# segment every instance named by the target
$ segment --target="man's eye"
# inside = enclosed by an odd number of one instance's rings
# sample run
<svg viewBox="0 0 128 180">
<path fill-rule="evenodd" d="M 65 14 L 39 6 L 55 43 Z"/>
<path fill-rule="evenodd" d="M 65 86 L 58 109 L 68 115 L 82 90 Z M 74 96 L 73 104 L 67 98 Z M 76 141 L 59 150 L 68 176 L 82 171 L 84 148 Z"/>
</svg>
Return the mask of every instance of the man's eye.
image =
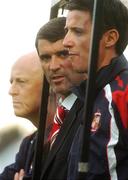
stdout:
<svg viewBox="0 0 128 180">
<path fill-rule="evenodd" d="M 57 55 L 57 56 L 65 58 L 68 56 L 69 56 L 69 54 L 68 50 L 64 50 L 56 53 Z"/>
<path fill-rule="evenodd" d="M 68 28 L 65 28 L 64 30 L 66 35 L 68 32 Z"/>
<path fill-rule="evenodd" d="M 51 58 L 51 56 L 49 55 L 41 55 L 40 57 L 41 61 L 49 61 Z"/>
<path fill-rule="evenodd" d="M 13 80 L 11 78 L 9 82 L 10 82 L 11 85 L 13 82 Z"/>
<path fill-rule="evenodd" d="M 83 30 L 79 28 L 75 28 L 74 30 L 75 34 L 79 35 L 79 36 L 83 34 Z"/>
<path fill-rule="evenodd" d="M 21 83 L 25 83 L 26 81 L 27 80 L 18 79 L 17 82 Z"/>
</svg>

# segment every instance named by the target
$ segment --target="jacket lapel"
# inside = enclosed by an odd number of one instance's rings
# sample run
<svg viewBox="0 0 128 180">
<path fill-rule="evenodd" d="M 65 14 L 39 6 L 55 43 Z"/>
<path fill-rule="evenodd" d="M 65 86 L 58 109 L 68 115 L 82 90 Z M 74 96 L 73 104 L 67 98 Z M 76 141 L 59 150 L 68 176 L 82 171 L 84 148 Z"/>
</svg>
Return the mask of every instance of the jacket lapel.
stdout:
<svg viewBox="0 0 128 180">
<path fill-rule="evenodd" d="M 54 143 L 50 152 L 49 153 L 48 158 L 45 163 L 43 167 L 42 176 L 41 176 L 42 178 L 46 170 L 49 166 L 55 156 L 60 149 L 62 145 L 68 136 L 68 134 L 70 130 L 72 127 L 72 126 L 75 122 L 76 117 L 77 113 L 80 109 L 82 107 L 82 103 L 77 99 L 73 106 L 69 112 L 65 120 L 64 121 L 64 122 L 56 139 Z"/>
</svg>

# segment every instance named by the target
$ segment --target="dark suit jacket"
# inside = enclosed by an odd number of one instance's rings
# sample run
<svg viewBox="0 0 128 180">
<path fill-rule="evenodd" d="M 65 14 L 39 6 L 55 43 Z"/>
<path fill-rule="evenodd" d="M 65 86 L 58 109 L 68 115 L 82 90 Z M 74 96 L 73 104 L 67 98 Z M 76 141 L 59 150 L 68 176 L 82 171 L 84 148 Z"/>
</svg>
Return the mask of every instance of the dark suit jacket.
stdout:
<svg viewBox="0 0 128 180">
<path fill-rule="evenodd" d="M 44 164 L 42 168 L 41 180 L 66 180 L 67 176 L 68 160 L 68 156 L 73 139 L 77 129 L 80 123 L 81 122 L 76 120 L 78 120 L 77 116 L 83 104 L 78 100 L 76 100 L 76 101 L 71 109 L 67 115 L 56 139 L 49 154 L 47 159 Z"/>
<path fill-rule="evenodd" d="M 0 174 L 0 180 L 13 180 L 14 178 L 14 174 L 20 170 L 21 169 L 25 169 L 25 172 L 28 173 L 30 165 L 32 161 L 34 150 L 34 144 L 35 134 L 37 133 L 33 133 L 32 135 L 25 137 L 20 146 L 19 151 L 16 156 L 16 159 L 14 163 L 6 167 L 5 167 L 4 171 Z"/>
</svg>

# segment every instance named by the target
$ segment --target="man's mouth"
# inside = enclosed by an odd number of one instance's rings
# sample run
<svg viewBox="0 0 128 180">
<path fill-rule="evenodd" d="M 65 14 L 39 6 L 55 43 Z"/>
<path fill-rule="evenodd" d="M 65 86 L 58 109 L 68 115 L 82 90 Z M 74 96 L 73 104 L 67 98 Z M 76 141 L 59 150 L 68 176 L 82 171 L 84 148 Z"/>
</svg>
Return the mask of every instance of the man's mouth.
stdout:
<svg viewBox="0 0 128 180">
<path fill-rule="evenodd" d="M 58 76 L 53 76 L 51 79 L 52 82 L 55 83 L 60 83 L 64 80 L 64 76 L 60 76 L 62 75 Z"/>
<path fill-rule="evenodd" d="M 79 53 L 73 51 L 69 51 L 69 56 L 79 56 Z"/>
</svg>

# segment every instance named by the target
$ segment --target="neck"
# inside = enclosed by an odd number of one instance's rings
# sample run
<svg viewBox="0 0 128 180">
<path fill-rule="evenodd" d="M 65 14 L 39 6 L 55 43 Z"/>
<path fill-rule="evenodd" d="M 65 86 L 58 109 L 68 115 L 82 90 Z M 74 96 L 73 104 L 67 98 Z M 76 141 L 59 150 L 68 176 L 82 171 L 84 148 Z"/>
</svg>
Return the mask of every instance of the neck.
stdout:
<svg viewBox="0 0 128 180">
<path fill-rule="evenodd" d="M 35 114 L 37 115 L 32 115 L 32 116 L 28 118 L 36 128 L 38 128 L 39 122 L 39 115 Z"/>
<path fill-rule="evenodd" d="M 60 99 L 61 97 L 62 101 L 72 93 L 70 92 L 68 92 L 64 94 L 59 94 L 58 99 Z"/>
<path fill-rule="evenodd" d="M 118 55 L 115 51 L 111 51 L 109 50 L 105 55 L 104 57 L 99 58 L 98 69 L 98 70 L 105 66 L 109 65 L 110 64 L 112 59 L 118 56 Z M 101 58 L 102 58 L 102 59 L 101 60 Z"/>
</svg>

